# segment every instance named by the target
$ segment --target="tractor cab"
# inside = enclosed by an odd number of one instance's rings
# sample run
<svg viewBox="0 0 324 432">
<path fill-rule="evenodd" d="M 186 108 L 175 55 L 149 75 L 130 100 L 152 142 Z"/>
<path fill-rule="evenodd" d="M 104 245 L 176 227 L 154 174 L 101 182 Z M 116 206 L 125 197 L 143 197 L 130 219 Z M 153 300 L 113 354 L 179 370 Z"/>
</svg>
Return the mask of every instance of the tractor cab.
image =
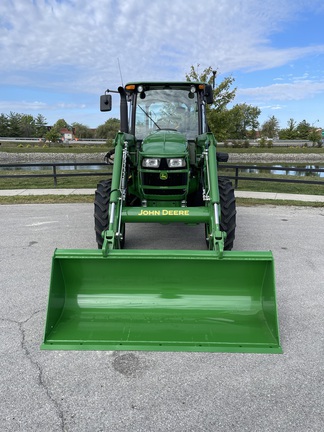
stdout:
<svg viewBox="0 0 324 432">
<path fill-rule="evenodd" d="M 118 87 L 118 92 L 121 97 L 121 106 L 120 110 L 121 124 L 121 132 L 131 133 L 136 139 L 141 141 L 146 137 L 152 133 L 163 130 L 178 132 L 184 134 L 188 140 L 194 140 L 198 135 L 207 131 L 207 126 L 205 118 L 205 105 L 213 102 L 213 94 L 211 85 L 201 83 L 185 82 L 163 83 L 157 82 L 155 83 L 130 83 L 124 87 Z M 112 107 L 110 90 L 107 90 L 105 95 L 101 96 L 101 100 L 100 107 L 101 111 L 110 111 Z"/>
<path fill-rule="evenodd" d="M 191 201 L 199 188 L 200 175 L 198 166 L 204 147 L 204 139 L 198 140 L 207 132 L 206 113 L 206 104 L 213 101 L 212 88 L 209 84 L 186 82 L 163 83 L 159 82 L 153 83 L 139 82 L 141 83 L 130 83 L 118 89 L 121 100 L 120 106 L 121 132 L 129 134 L 128 144 L 131 148 L 129 155 L 134 167 L 128 187 L 129 192 L 133 195 L 139 197 L 144 205 L 156 206 L 162 203 L 173 206 L 182 206 Z M 109 93 L 101 97 L 101 111 L 111 110 L 111 97 Z"/>
</svg>

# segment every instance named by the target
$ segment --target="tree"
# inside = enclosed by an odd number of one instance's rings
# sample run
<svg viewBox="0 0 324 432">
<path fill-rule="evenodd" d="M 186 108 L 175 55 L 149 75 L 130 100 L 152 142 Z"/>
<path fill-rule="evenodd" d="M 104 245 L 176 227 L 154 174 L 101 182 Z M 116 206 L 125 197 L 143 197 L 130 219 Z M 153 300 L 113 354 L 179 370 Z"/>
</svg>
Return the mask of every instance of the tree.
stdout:
<svg viewBox="0 0 324 432">
<path fill-rule="evenodd" d="M 36 131 L 35 121 L 33 116 L 32 115 L 22 114 L 20 120 L 19 128 L 20 130 L 20 136 L 27 137 L 35 137 Z"/>
<path fill-rule="evenodd" d="M 313 145 L 314 147 L 317 143 L 319 148 L 320 147 L 322 146 L 322 141 L 321 130 L 315 128 L 313 126 L 309 132 L 307 139 L 310 139 L 308 140 L 312 141 Z"/>
<path fill-rule="evenodd" d="M 69 129 L 70 127 L 64 119 L 60 119 L 53 125 L 52 129 L 54 129 L 59 132 L 61 129 L 65 128 Z"/>
<path fill-rule="evenodd" d="M 0 135 L 1 137 L 5 137 L 9 136 L 9 120 L 7 115 L 3 114 L 1 114 L 0 117 Z"/>
<path fill-rule="evenodd" d="M 231 87 L 235 81 L 233 77 L 225 77 L 218 85 L 214 87 L 213 91 L 214 97 L 214 102 L 210 108 L 219 111 L 223 110 L 235 97 L 236 92 L 236 88 L 231 89 Z M 191 66 L 189 73 L 185 75 L 187 81 L 193 81 L 204 82 L 210 84 L 214 86 L 217 76 L 218 71 L 214 69 L 210 66 L 206 68 L 200 74 L 198 71 L 200 65 L 197 63 L 197 67 Z"/>
<path fill-rule="evenodd" d="M 287 128 L 281 129 L 279 133 L 279 138 L 284 140 L 288 140 L 297 139 L 298 137 L 296 121 L 295 120 L 291 118 L 287 123 Z"/>
<path fill-rule="evenodd" d="M 274 116 L 270 116 L 268 120 L 263 123 L 261 129 L 262 136 L 270 138 L 274 138 L 277 137 L 280 129 L 279 127 L 279 123 L 278 119 Z"/>
<path fill-rule="evenodd" d="M 231 123 L 231 119 L 229 114 L 229 110 L 225 109 L 220 111 L 214 110 L 210 110 L 208 117 L 208 123 L 211 130 L 218 141 L 225 141 L 229 136 L 229 132 Z"/>
<path fill-rule="evenodd" d="M 237 139 L 241 139 L 254 138 L 256 135 L 256 131 L 259 125 L 258 118 L 261 112 L 261 110 L 257 107 L 243 103 L 244 104 L 236 104 L 232 109 L 228 110 L 228 133 L 230 138 Z"/>
<path fill-rule="evenodd" d="M 232 86 L 235 81 L 233 77 L 225 77 L 218 85 L 214 85 L 217 78 L 218 71 L 213 69 L 211 66 L 206 68 L 200 74 L 198 70 L 200 65 L 198 63 L 196 67 L 191 66 L 189 73 L 185 75 L 187 81 L 192 81 L 205 82 L 214 86 L 213 92 L 214 100 L 213 104 L 207 106 L 206 112 L 207 120 L 210 129 L 218 140 L 225 140 L 229 134 L 227 132 L 229 124 L 229 119 L 227 115 L 227 105 L 234 100 L 236 92 L 236 88 L 233 89 Z"/>
<path fill-rule="evenodd" d="M 61 135 L 58 130 L 56 130 L 53 126 L 45 135 L 45 137 L 46 141 L 55 142 L 57 142 L 61 137 Z"/>
<path fill-rule="evenodd" d="M 22 115 L 17 113 L 11 112 L 10 113 L 8 117 L 9 125 L 8 136 L 15 137 L 17 137 L 21 136 L 20 125 L 20 123 Z"/>
<path fill-rule="evenodd" d="M 309 133 L 310 135 L 311 128 L 310 124 L 304 120 L 298 124 L 296 128 L 296 134 L 298 139 L 308 139 Z"/>
<path fill-rule="evenodd" d="M 110 118 L 103 124 L 98 126 L 96 130 L 95 135 L 96 138 L 109 139 L 113 139 L 120 128 L 120 122 L 118 119 L 114 118 Z"/>
<path fill-rule="evenodd" d="M 45 117 L 42 115 L 40 114 L 39 113 L 35 119 L 35 123 L 36 135 L 38 137 L 44 137 L 47 132 L 47 121 Z"/>
<path fill-rule="evenodd" d="M 77 122 L 73 122 L 72 125 L 75 136 L 80 139 L 81 138 L 93 138 L 94 132 L 87 126 Z"/>
</svg>

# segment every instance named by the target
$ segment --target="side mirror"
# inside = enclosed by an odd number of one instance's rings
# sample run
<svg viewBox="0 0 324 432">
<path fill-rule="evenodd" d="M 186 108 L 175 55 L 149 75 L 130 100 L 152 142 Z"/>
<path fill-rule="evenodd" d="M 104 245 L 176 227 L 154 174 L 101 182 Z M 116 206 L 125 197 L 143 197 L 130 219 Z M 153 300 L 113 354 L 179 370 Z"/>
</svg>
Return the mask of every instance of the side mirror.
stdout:
<svg viewBox="0 0 324 432">
<path fill-rule="evenodd" d="M 109 111 L 112 109 L 112 97 L 110 94 L 107 94 L 100 96 L 100 111 L 104 112 Z"/>
<path fill-rule="evenodd" d="M 204 94 L 205 100 L 207 104 L 212 104 L 214 102 L 213 91 L 212 86 L 208 84 L 208 85 L 205 86 L 205 89 Z"/>
</svg>

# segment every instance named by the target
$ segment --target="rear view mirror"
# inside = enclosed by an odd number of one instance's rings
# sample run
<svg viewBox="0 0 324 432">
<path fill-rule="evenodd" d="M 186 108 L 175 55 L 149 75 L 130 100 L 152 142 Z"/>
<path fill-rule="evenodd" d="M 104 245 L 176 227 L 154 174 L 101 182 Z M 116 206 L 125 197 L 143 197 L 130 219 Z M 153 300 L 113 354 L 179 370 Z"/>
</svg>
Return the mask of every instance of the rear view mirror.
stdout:
<svg viewBox="0 0 324 432">
<path fill-rule="evenodd" d="M 213 90 L 211 85 L 207 84 L 205 87 L 205 91 L 204 93 L 205 99 L 207 104 L 212 104 L 214 101 L 213 94 Z"/>
<path fill-rule="evenodd" d="M 110 94 L 106 94 L 101 96 L 100 97 L 100 111 L 104 112 L 106 111 L 110 111 L 112 108 L 112 97 Z"/>
</svg>

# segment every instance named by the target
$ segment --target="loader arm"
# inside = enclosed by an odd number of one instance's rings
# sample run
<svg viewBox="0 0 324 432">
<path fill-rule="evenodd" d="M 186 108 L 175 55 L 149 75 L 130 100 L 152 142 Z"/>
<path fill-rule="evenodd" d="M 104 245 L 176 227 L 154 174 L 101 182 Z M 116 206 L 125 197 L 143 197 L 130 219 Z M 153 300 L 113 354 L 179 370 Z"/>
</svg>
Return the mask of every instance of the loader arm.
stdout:
<svg viewBox="0 0 324 432">
<path fill-rule="evenodd" d="M 204 165 L 204 185 L 205 183 L 204 198 L 206 204 L 210 209 L 210 220 L 209 224 L 210 228 L 209 235 L 209 247 L 214 250 L 220 259 L 223 255 L 226 233 L 221 230 L 220 225 L 220 199 L 218 183 L 218 176 L 214 174 L 217 173 L 216 141 L 212 133 L 208 133 L 200 139 L 204 139 L 205 148 L 202 156 L 205 160 Z"/>
<path fill-rule="evenodd" d="M 127 139 L 134 142 L 134 137 L 131 135 L 119 132 L 116 137 L 115 142 L 115 153 L 113 169 L 112 182 L 109 204 L 109 212 L 108 210 L 109 220 L 108 229 L 102 233 L 103 239 L 103 243 L 102 252 L 104 256 L 108 255 L 109 250 L 116 249 L 120 249 L 122 237 L 121 228 L 121 217 L 123 205 L 125 204 L 126 192 L 126 169 L 128 153 L 128 143 Z"/>
</svg>

